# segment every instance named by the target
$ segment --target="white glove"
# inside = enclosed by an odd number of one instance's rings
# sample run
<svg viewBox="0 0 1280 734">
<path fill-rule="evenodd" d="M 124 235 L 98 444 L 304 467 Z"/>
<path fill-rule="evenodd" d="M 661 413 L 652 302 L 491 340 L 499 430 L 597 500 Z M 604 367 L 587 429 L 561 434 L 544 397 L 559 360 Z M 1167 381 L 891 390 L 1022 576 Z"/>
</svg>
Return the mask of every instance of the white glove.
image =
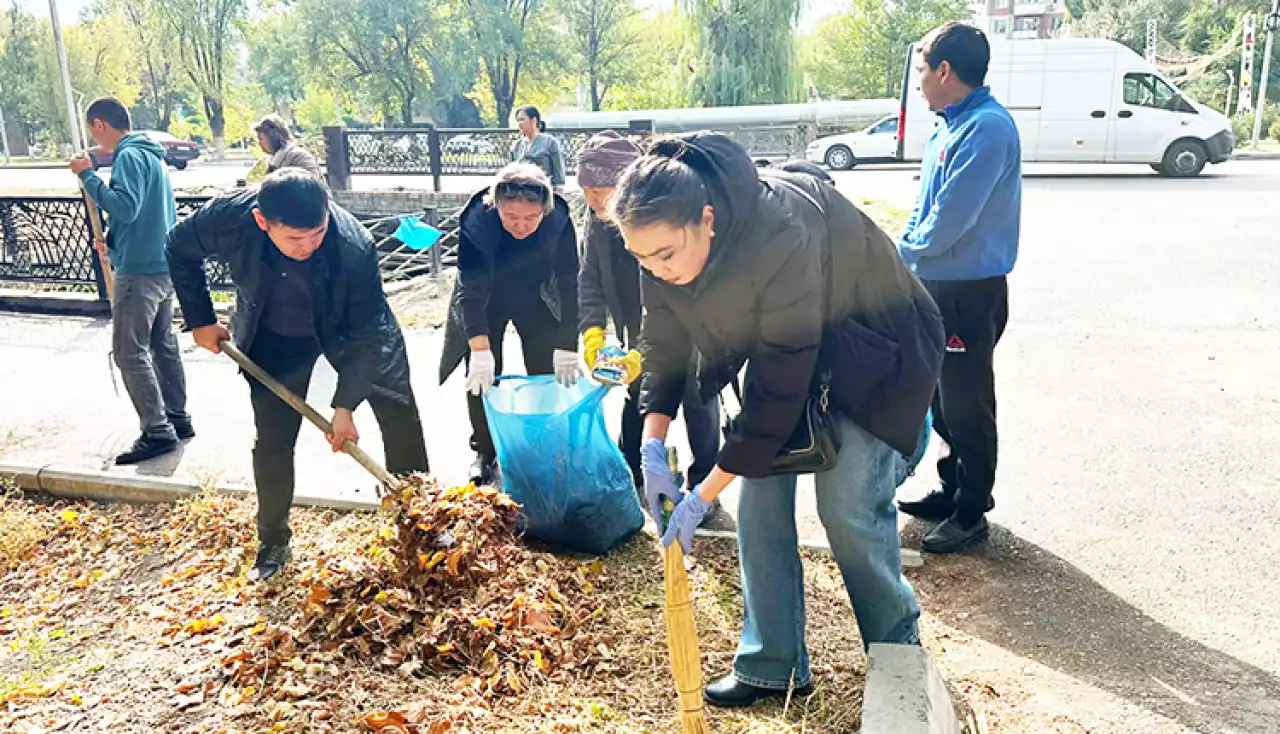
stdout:
<svg viewBox="0 0 1280 734">
<path fill-rule="evenodd" d="M 555 350 L 553 354 L 553 362 L 556 380 L 566 387 L 572 387 L 576 385 L 581 375 L 580 359 L 575 351 Z"/>
<path fill-rule="evenodd" d="M 466 381 L 466 389 L 473 396 L 487 395 L 494 384 L 496 365 L 495 358 L 491 350 L 471 351 Z"/>
</svg>

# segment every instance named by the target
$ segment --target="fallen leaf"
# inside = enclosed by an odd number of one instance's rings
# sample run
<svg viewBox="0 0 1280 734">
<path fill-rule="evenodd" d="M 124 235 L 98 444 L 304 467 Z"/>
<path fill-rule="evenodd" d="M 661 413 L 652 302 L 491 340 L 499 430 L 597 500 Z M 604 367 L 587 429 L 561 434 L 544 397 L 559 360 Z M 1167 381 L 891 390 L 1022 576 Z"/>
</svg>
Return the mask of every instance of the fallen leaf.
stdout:
<svg viewBox="0 0 1280 734">
<path fill-rule="evenodd" d="M 408 722 L 403 714 L 393 711 L 387 712 L 377 712 L 366 715 L 361 721 L 363 725 L 372 731 L 381 734 L 393 734 L 383 731 L 389 728 L 394 732 L 408 732 L 404 725 Z"/>
<path fill-rule="evenodd" d="M 225 621 L 221 614 L 217 614 L 212 617 L 206 618 L 198 618 L 190 621 L 183 627 L 186 631 L 192 634 L 202 634 L 213 631 L 221 627 Z"/>
<path fill-rule="evenodd" d="M 295 683 L 290 683 L 281 686 L 280 691 L 293 698 L 301 698 L 305 697 L 311 693 L 311 688 L 305 684 Z"/>
</svg>

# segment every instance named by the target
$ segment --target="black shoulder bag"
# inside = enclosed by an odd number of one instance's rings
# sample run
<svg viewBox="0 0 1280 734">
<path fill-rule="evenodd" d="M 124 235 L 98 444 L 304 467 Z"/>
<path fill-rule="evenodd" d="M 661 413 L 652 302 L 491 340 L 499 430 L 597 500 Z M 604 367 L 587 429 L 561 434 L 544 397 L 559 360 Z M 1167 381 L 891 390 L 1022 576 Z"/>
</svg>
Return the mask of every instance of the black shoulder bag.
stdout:
<svg viewBox="0 0 1280 734">
<path fill-rule="evenodd" d="M 841 443 L 837 422 L 830 409 L 830 371 L 826 366 L 821 349 L 808 396 L 800 419 L 791 436 L 786 440 L 773 461 L 768 476 L 805 474 L 827 472 L 836 466 Z M 802 188 L 782 178 L 771 178 L 770 181 L 781 184 L 803 196 L 825 217 L 825 211 L 817 200 Z M 832 278 L 828 266 L 824 285 L 823 314 L 824 320 L 829 309 Z M 733 391 L 741 409 L 745 408 L 741 386 L 736 375 L 731 383 Z M 724 429 L 726 438 L 733 432 L 740 417 L 734 417 L 726 422 Z"/>
</svg>

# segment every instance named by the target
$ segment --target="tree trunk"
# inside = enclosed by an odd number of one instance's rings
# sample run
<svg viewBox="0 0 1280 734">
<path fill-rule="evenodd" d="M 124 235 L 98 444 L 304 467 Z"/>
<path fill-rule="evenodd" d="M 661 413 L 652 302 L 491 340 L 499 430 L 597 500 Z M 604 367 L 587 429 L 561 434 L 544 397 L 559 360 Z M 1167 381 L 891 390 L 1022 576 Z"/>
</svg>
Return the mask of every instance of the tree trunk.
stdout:
<svg viewBox="0 0 1280 734">
<path fill-rule="evenodd" d="M 413 117 L 413 105 L 415 96 L 411 94 L 406 94 L 402 100 L 401 117 L 403 127 L 408 128 L 412 127 L 414 122 Z"/>
<path fill-rule="evenodd" d="M 158 129 L 163 132 L 168 132 L 172 121 L 173 103 L 174 95 L 172 91 L 166 91 L 163 96 L 163 102 L 159 110 L 159 119 L 157 125 Z"/>
<path fill-rule="evenodd" d="M 206 115 L 213 138 L 215 152 L 214 159 L 222 161 L 225 157 L 226 144 L 225 137 L 225 119 L 222 101 L 212 99 L 205 94 L 204 101 Z"/>
</svg>

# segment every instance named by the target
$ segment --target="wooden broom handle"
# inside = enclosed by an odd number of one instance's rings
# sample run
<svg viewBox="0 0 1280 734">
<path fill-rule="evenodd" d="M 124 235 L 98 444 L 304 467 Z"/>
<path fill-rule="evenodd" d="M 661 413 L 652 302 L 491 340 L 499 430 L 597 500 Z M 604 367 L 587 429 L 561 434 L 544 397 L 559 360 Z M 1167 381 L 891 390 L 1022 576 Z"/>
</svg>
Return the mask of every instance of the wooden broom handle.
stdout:
<svg viewBox="0 0 1280 734">
<path fill-rule="evenodd" d="M 93 238 L 98 239 L 105 239 L 104 230 L 97 204 L 81 182 L 80 186 L 82 195 L 85 202 Z M 107 291 L 108 301 L 112 300 L 114 291 L 114 275 L 108 258 L 101 255 L 94 249 L 94 255 L 99 261 Z M 90 248 L 93 249 L 93 241 Z"/>
<path fill-rule="evenodd" d="M 220 344 L 222 351 L 226 354 L 242 369 L 256 379 L 283 401 L 292 407 L 310 422 L 327 435 L 333 432 L 332 424 L 302 399 L 266 372 L 229 341 L 225 341 Z M 343 451 L 349 455 L 376 479 L 389 489 L 396 490 L 401 489 L 401 482 L 380 465 L 355 443 L 348 439 L 343 443 Z"/>
</svg>

